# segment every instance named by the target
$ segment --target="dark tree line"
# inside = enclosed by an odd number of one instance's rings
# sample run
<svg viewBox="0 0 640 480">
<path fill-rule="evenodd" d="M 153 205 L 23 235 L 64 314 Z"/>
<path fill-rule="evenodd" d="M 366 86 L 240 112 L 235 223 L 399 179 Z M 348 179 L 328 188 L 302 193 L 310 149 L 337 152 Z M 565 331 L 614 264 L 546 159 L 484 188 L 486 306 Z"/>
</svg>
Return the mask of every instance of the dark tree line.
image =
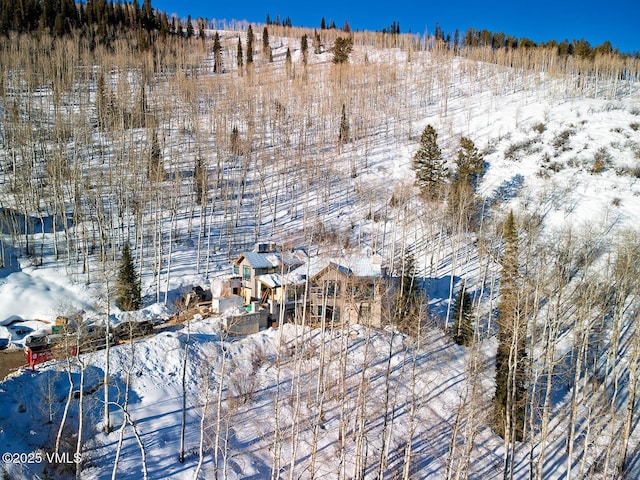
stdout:
<svg viewBox="0 0 640 480">
<path fill-rule="evenodd" d="M 58 36 L 63 36 L 78 32 L 90 38 L 94 44 L 109 45 L 116 37 L 124 32 L 134 32 L 138 38 L 138 47 L 143 48 L 150 46 L 158 37 L 163 38 L 169 35 L 188 36 L 190 21 L 184 29 L 181 21 L 174 18 L 169 20 L 167 14 L 153 9 L 150 0 L 144 0 L 142 6 L 135 0 L 131 3 L 100 0 L 88 0 L 84 3 L 76 3 L 72 0 L 23 0 L 16 2 L 9 0 L 0 0 L 0 34 L 7 35 L 11 32 L 30 33 L 46 33 Z"/>
<path fill-rule="evenodd" d="M 382 33 L 395 35 L 399 35 L 401 33 L 400 28 L 400 23 L 396 21 L 393 21 L 389 27 L 386 27 L 382 29 Z"/>
<path fill-rule="evenodd" d="M 292 22 L 290 17 L 287 17 L 282 20 L 281 20 L 279 15 L 276 15 L 275 19 L 271 18 L 269 13 L 267 13 L 265 21 L 266 25 L 271 25 L 287 27 L 292 27 Z"/>
<path fill-rule="evenodd" d="M 566 39 L 560 42 L 553 40 L 537 43 L 525 37 L 519 38 L 500 32 L 493 32 L 485 29 L 481 30 L 470 28 L 464 34 L 463 42 L 466 47 L 490 47 L 495 50 L 503 48 L 510 49 L 522 48 L 526 49 L 533 48 L 545 48 L 556 49 L 559 55 L 568 56 L 575 56 L 581 58 L 593 58 L 597 55 L 608 54 L 614 54 L 618 55 L 623 54 L 616 48 L 614 49 L 610 41 L 605 41 L 598 46 L 592 47 L 588 41 L 584 39 L 575 40 L 570 41 Z M 443 41 L 448 44 L 451 42 L 450 35 L 446 35 L 436 23 L 435 37 Z M 632 55 L 638 56 L 638 51 Z"/>
</svg>

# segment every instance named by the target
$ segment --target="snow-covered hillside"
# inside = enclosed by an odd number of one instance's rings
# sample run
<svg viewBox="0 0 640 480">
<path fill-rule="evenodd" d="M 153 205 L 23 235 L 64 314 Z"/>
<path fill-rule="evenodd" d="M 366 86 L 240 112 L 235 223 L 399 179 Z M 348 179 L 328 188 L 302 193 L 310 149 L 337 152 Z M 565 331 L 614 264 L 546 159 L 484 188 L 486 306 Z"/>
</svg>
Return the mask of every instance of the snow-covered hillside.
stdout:
<svg viewBox="0 0 640 480">
<path fill-rule="evenodd" d="M 640 85 L 636 75 L 583 77 L 532 65 L 527 68 L 412 47 L 384 48 L 359 36 L 349 65 L 332 65 L 329 42 L 303 66 L 299 36 L 271 36 L 273 63 L 257 52 L 253 70 L 238 70 L 234 50 L 245 32 L 222 31 L 224 74 L 213 74 L 211 51 L 185 47 L 175 63 L 153 74 L 138 65 L 152 59 L 109 57 L 89 70 L 70 52 L 76 77 L 38 88 L 13 76 L 5 81 L 0 110 L 6 119 L 32 118 L 36 129 L 8 121 L 2 129 L 0 188 L 1 201 L 0 336 L 20 348 L 29 332 L 16 334 L 15 324 L 46 332 L 57 316 L 81 313 L 90 322 L 170 318 L 175 300 L 190 288 L 231 272 L 230 259 L 264 239 L 334 257 L 368 249 L 380 255 L 391 272 L 401 275 L 408 254 L 412 254 L 426 299 L 417 334 L 409 336 L 392 325 L 380 330 L 354 325 L 323 329 L 287 324 L 242 338 L 225 337 L 217 316 L 157 327 L 155 335 L 103 351 L 18 372 L 0 384 L 0 450 L 19 454 L 5 459 L 2 469 L 11 478 L 66 478 L 76 472 L 72 460 L 52 466 L 41 460 L 56 450 L 74 455 L 81 429 L 82 478 L 226 478 L 495 478 L 512 471 L 514 478 L 640 478 L 640 435 L 636 396 L 640 346 L 638 279 L 640 204 Z M 521 241 L 522 282 L 527 288 L 530 391 L 526 441 L 509 443 L 492 431 L 502 222 L 510 210 L 517 216 Z M 447 165 L 454 172 L 460 136 L 470 137 L 483 154 L 487 170 L 478 188 L 480 220 L 473 225 L 458 220 L 445 201 L 424 199 L 416 186 L 412 160 L 425 125 L 436 128 Z M 130 314 L 113 305 L 113 291 L 122 244 L 130 243 L 141 275 L 144 309 Z M 475 340 L 471 347 L 457 346 L 451 338 L 451 308 L 463 282 L 473 295 Z M 108 364 L 111 432 L 104 433 L 104 373 Z M 343 110 L 350 124 L 350 142 L 337 141 Z M 132 112 L 141 101 L 150 119 L 137 125 Z M 99 112 L 102 95 L 113 103 L 111 110 Z M 100 73 L 110 93 L 99 90 Z M 149 174 L 152 163 L 163 175 Z"/>
</svg>

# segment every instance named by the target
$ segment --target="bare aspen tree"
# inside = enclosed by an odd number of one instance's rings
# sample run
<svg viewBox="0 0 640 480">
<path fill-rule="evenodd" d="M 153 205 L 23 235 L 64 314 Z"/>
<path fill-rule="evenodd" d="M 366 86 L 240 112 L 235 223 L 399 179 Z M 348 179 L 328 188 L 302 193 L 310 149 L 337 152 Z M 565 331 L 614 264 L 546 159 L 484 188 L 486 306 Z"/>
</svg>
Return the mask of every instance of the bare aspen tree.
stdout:
<svg viewBox="0 0 640 480">
<path fill-rule="evenodd" d="M 622 431 L 621 434 L 622 445 L 617 463 L 617 471 L 623 475 L 627 474 L 629 468 L 627 464 L 630 460 L 630 442 L 633 426 L 637 424 L 638 414 L 638 392 L 640 381 L 640 310 L 636 304 L 636 309 L 635 320 L 632 320 L 633 324 L 633 333 L 630 340 L 631 344 L 631 350 L 629 360 L 629 377 L 627 391 L 627 403 Z"/>
<path fill-rule="evenodd" d="M 79 353 L 80 347 L 78 345 L 78 353 L 76 356 L 76 362 L 79 367 L 78 399 L 78 419 L 77 436 L 75 452 L 75 458 L 82 458 L 84 442 L 83 434 L 85 426 L 85 404 L 84 395 L 86 362 Z M 76 462 L 75 469 L 75 474 L 76 480 L 80 480 L 82 472 L 82 461 Z"/>
<path fill-rule="evenodd" d="M 198 463 L 193 476 L 194 480 L 198 479 L 203 464 L 205 451 L 206 429 L 208 416 L 208 412 L 210 400 L 210 384 L 211 378 L 210 373 L 208 370 L 210 359 L 207 357 L 201 365 L 201 374 L 204 378 L 204 384 L 200 394 L 204 395 L 199 426 L 199 432 L 198 459 Z"/>
<path fill-rule="evenodd" d="M 67 394 L 63 411 L 55 441 L 54 452 L 57 456 L 60 452 L 60 446 L 65 427 L 68 414 L 74 395 L 74 385 L 72 375 L 72 356 L 67 354 L 65 362 L 65 368 L 69 385 L 69 389 Z M 65 341 L 64 348 L 66 349 L 69 347 L 66 338 Z M 76 343 L 76 349 L 78 344 Z"/>
<path fill-rule="evenodd" d="M 612 274 L 612 278 L 615 289 L 610 300 L 611 306 L 611 321 L 610 336 L 604 375 L 604 386 L 609 389 L 609 415 L 610 421 L 608 434 L 609 438 L 604 457 L 603 474 L 615 476 L 622 474 L 618 467 L 624 467 L 624 462 L 620 460 L 616 461 L 616 457 L 623 458 L 627 455 L 617 455 L 616 451 L 619 438 L 618 413 L 618 396 L 622 395 L 623 380 L 622 367 L 620 360 L 623 336 L 629 325 L 627 310 L 629 306 L 629 297 L 639 290 L 638 279 L 640 272 L 637 266 L 637 259 L 640 252 L 637 236 L 627 234 L 622 237 L 622 244 L 617 247 Z M 632 315 L 631 320 L 635 319 Z"/>
<path fill-rule="evenodd" d="M 189 321 L 187 321 L 186 330 L 187 328 L 186 338 L 184 342 L 184 349 L 182 369 L 182 398 L 181 421 L 179 456 L 179 462 L 184 464 L 185 458 L 185 444 L 186 422 L 187 394 L 186 381 L 187 383 L 187 374 L 188 356 L 190 340 L 190 326 Z"/>
<path fill-rule="evenodd" d="M 141 459 L 143 474 L 143 478 L 148 479 L 148 467 L 146 457 L 146 449 L 134 421 L 131 417 L 129 411 L 129 398 L 131 382 L 131 374 L 135 364 L 135 342 L 130 337 L 129 346 L 129 360 L 126 367 L 125 385 L 124 398 L 121 404 L 115 403 L 121 411 L 123 416 L 123 420 L 118 432 L 118 442 L 111 476 L 112 480 L 116 479 L 118 466 L 124 438 L 125 429 L 128 424 L 132 428 L 141 452 Z M 134 332 L 130 332 L 131 337 Z"/>
<path fill-rule="evenodd" d="M 220 343 L 220 347 L 222 351 L 220 362 L 220 370 L 218 374 L 218 386 L 216 396 L 215 427 L 215 432 L 213 448 L 214 452 L 214 470 L 215 478 L 218 479 L 220 455 L 223 449 L 222 442 L 226 441 L 223 430 L 223 414 L 223 395 L 225 383 L 228 354 L 228 348 L 224 342 L 224 336 Z M 224 456 L 226 465 L 226 453 Z"/>
</svg>

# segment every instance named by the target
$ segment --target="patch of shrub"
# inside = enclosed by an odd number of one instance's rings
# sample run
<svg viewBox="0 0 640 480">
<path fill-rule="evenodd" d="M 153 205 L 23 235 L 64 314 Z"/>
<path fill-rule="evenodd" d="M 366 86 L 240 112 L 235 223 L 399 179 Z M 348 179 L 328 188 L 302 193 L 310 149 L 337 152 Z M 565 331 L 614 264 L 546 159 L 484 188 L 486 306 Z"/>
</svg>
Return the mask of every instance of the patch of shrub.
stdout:
<svg viewBox="0 0 640 480">
<path fill-rule="evenodd" d="M 582 162 L 576 157 L 572 157 L 574 158 L 570 158 L 567 162 L 567 166 L 571 168 L 579 168 L 582 166 Z"/>
<path fill-rule="evenodd" d="M 605 163 L 601 160 L 600 159 L 596 159 L 593 163 L 591 170 L 592 171 L 590 172 L 595 174 L 600 173 L 604 171 L 606 167 Z"/>
<path fill-rule="evenodd" d="M 640 159 L 640 143 L 631 141 L 630 140 L 625 143 L 624 147 L 630 149 L 634 154 L 635 158 L 636 158 Z"/>
<path fill-rule="evenodd" d="M 640 166 L 632 167 L 627 167 L 621 167 L 616 169 L 616 174 L 619 176 L 628 176 L 640 179 Z"/>
<path fill-rule="evenodd" d="M 638 131 L 640 128 L 640 123 L 636 122 L 634 122 L 629 125 L 629 127 L 634 131 Z"/>
<path fill-rule="evenodd" d="M 575 129 L 571 128 L 564 130 L 557 135 L 554 139 L 552 143 L 553 147 L 562 152 L 566 151 L 571 150 L 569 143 L 570 138 L 576 133 Z"/>
<path fill-rule="evenodd" d="M 607 147 L 602 147 L 598 149 L 594 155 L 594 161 L 598 160 L 608 164 L 611 162 L 611 155 L 606 148 Z"/>
<path fill-rule="evenodd" d="M 620 110 L 622 109 L 622 104 L 618 103 L 620 102 L 614 103 L 615 102 L 610 102 L 604 106 L 603 111 L 607 111 L 607 112 L 611 111 Z"/>
<path fill-rule="evenodd" d="M 521 160 L 520 155 L 522 153 L 529 155 L 539 152 L 541 149 L 541 145 L 536 145 L 539 141 L 536 139 L 527 139 L 520 142 L 514 143 L 507 147 L 504 154 L 505 159 L 516 161 Z"/>
<path fill-rule="evenodd" d="M 554 172 L 558 172 L 564 169 L 564 165 L 560 162 L 552 162 L 548 164 L 546 168 Z"/>
<path fill-rule="evenodd" d="M 542 134 L 546 129 L 546 125 L 542 122 L 537 124 L 533 127 L 533 130 L 537 132 L 538 134 Z"/>
<path fill-rule="evenodd" d="M 495 142 L 489 141 L 485 148 L 483 149 L 482 154 L 485 156 L 489 155 L 495 152 L 496 150 Z"/>
</svg>

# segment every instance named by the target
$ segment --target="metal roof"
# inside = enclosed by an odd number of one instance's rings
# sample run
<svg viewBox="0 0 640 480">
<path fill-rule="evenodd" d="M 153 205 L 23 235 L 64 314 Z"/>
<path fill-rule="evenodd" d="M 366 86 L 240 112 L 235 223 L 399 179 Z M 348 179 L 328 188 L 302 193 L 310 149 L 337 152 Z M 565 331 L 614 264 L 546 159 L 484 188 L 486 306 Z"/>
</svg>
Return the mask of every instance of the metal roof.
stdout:
<svg viewBox="0 0 640 480">
<path fill-rule="evenodd" d="M 262 253 L 252 252 L 244 252 L 241 256 L 245 258 L 251 266 L 255 269 L 271 268 L 278 265 L 273 265 L 269 259 L 266 254 Z"/>
<path fill-rule="evenodd" d="M 284 259 L 284 267 L 296 267 L 301 265 L 305 262 L 297 255 L 285 252 L 282 256 L 279 252 L 270 252 L 260 253 L 252 251 L 242 253 L 235 264 L 239 264 L 244 257 L 254 269 L 265 269 L 277 267 L 281 267 Z"/>
<path fill-rule="evenodd" d="M 335 269 L 345 276 L 368 277 L 383 277 L 382 265 L 379 257 L 357 256 L 353 256 L 348 258 L 335 258 L 317 257 L 311 258 L 308 265 L 304 265 L 293 271 L 293 273 L 306 276 L 307 272 L 310 279 L 329 266 Z"/>
</svg>

